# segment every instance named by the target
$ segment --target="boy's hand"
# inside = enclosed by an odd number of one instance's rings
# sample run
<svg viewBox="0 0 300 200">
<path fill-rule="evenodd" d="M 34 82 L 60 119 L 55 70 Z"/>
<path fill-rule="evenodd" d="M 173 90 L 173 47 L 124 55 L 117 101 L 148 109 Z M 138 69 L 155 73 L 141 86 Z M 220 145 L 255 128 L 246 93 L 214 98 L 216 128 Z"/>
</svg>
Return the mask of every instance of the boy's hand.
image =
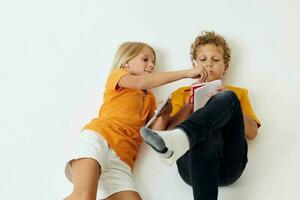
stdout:
<svg viewBox="0 0 300 200">
<path fill-rule="evenodd" d="M 184 109 L 190 111 L 190 114 L 193 110 L 193 106 L 194 108 L 193 104 L 192 104 L 188 102 L 186 102 L 183 107 Z"/>
<path fill-rule="evenodd" d="M 209 94 L 209 95 L 207 96 L 212 97 L 221 92 L 227 89 L 226 88 L 224 85 L 222 85 L 218 87 L 217 90 L 218 91 L 215 91 Z"/>
</svg>

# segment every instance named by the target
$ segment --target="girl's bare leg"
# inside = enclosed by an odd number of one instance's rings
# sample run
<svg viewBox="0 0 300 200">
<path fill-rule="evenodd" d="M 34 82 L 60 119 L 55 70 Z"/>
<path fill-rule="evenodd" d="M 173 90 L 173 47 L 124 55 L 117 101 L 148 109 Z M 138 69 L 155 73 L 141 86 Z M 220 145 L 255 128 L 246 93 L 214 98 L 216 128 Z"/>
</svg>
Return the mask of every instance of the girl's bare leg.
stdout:
<svg viewBox="0 0 300 200">
<path fill-rule="evenodd" d="M 76 160 L 75 160 L 71 162 L 72 167 L 73 191 L 65 200 L 94 200 L 96 199 L 98 183 L 101 172 L 101 168 L 99 164 L 96 160 L 89 158 L 84 158 Z"/>
<path fill-rule="evenodd" d="M 121 191 L 123 192 L 119 192 L 112 195 L 105 200 L 142 200 L 140 196 L 137 192 L 131 191 Z"/>
</svg>

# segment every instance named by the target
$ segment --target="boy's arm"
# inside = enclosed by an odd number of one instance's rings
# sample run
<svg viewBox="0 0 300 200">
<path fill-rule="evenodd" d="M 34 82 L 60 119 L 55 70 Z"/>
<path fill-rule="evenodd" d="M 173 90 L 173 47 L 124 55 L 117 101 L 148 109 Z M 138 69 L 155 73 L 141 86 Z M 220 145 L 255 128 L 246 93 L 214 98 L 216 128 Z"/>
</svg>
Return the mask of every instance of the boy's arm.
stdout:
<svg viewBox="0 0 300 200">
<path fill-rule="evenodd" d="M 256 121 L 254 120 L 246 114 L 244 112 L 243 114 L 245 130 L 245 135 L 247 139 L 252 140 L 257 136 L 258 127 Z"/>
<path fill-rule="evenodd" d="M 171 113 L 173 108 L 170 99 L 169 99 L 166 104 L 162 109 L 159 114 L 157 118 L 150 127 L 151 129 L 158 130 L 165 130 L 167 128 Z M 152 113 L 149 119 L 151 119 L 154 115 L 154 113 Z"/>
<path fill-rule="evenodd" d="M 173 129 L 179 124 L 188 118 L 193 111 L 193 104 L 185 103 L 175 115 L 169 119 L 168 127 L 167 128 L 168 130 Z"/>
<path fill-rule="evenodd" d="M 160 115 L 150 127 L 151 129 L 156 130 L 166 130 L 167 126 L 168 126 L 168 122 L 170 117 L 169 115 Z"/>
</svg>

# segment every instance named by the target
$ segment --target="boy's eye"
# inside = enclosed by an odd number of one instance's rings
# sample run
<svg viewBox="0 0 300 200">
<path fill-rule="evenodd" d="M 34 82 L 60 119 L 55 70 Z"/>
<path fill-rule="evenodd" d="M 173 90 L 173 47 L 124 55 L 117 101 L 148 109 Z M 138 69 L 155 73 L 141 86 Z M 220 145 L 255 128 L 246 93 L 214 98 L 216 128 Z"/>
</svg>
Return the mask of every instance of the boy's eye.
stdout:
<svg viewBox="0 0 300 200">
<path fill-rule="evenodd" d="M 146 62 L 148 61 L 148 58 L 146 58 L 142 59 Z"/>
</svg>

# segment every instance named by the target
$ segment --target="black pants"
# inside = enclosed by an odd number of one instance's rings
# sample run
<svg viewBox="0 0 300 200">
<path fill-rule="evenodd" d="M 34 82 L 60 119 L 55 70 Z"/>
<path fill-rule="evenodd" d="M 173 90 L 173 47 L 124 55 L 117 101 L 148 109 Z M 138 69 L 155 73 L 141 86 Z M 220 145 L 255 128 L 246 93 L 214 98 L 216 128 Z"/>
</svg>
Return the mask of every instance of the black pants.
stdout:
<svg viewBox="0 0 300 200">
<path fill-rule="evenodd" d="M 176 127 L 185 131 L 189 139 L 190 145 L 190 150 L 185 153 L 182 157 L 177 160 L 177 165 L 179 173 L 183 180 L 193 188 L 194 200 L 217 200 L 218 194 L 218 186 L 223 186 L 228 185 L 236 181 L 241 175 L 247 163 L 247 144 L 244 133 L 244 125 L 243 116 L 239 100 L 233 91 L 226 90 L 211 98 L 204 107 L 195 112 L 186 120 Z"/>
</svg>

